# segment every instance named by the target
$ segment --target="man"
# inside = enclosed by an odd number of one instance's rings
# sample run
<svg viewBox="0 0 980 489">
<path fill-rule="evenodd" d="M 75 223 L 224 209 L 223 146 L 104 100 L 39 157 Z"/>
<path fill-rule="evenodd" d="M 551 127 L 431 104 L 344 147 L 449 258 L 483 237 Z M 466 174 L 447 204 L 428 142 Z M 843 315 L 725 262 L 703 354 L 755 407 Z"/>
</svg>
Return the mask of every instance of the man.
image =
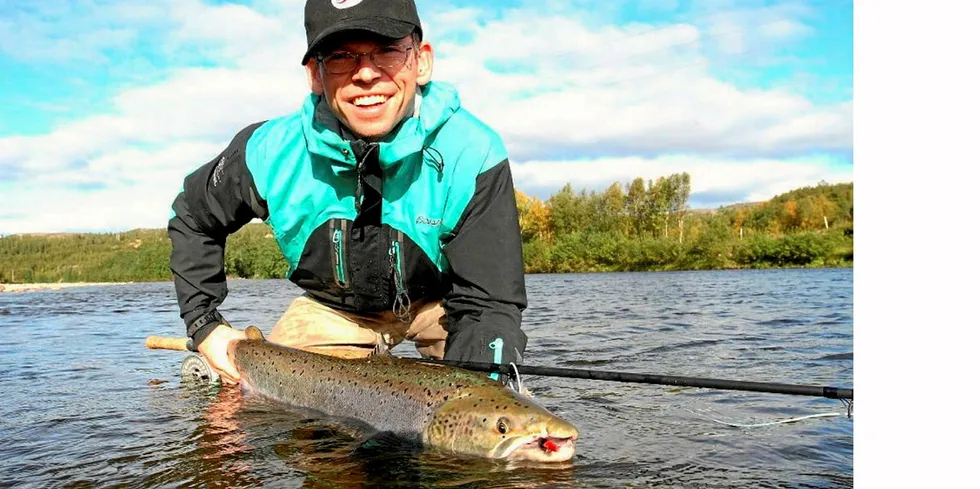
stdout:
<svg viewBox="0 0 980 489">
<path fill-rule="evenodd" d="M 186 177 L 182 191 L 175 200 L 168 230 L 173 246 L 171 264 L 181 314 L 193 345 L 228 384 L 240 378 L 227 356 L 228 343 L 245 335 L 225 321 L 217 309 L 228 293 L 222 259 L 227 236 L 257 217 L 268 223 L 289 265 L 288 278 L 306 291 L 290 305 L 269 335 L 271 341 L 336 356 L 363 357 L 409 339 L 424 356 L 453 360 L 519 364 L 527 341 L 519 326 L 526 303 L 520 233 L 509 163 L 500 137 L 461 107 L 455 88 L 432 80 L 433 46 L 424 39 L 414 0 L 308 0 L 304 11 L 308 48 L 303 58 L 311 91 L 299 112 L 251 125 L 239 132 L 221 154 Z"/>
</svg>

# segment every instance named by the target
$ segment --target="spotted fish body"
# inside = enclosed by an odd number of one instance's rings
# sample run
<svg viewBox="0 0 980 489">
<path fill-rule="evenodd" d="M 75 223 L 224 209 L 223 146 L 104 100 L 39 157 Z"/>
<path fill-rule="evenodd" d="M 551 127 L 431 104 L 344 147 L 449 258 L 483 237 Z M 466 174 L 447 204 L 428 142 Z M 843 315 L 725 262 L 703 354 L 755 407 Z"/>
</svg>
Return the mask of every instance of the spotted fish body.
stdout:
<svg viewBox="0 0 980 489">
<path fill-rule="evenodd" d="M 456 453 L 493 458 L 545 461 L 566 461 L 574 455 L 574 444 L 578 434 L 576 428 L 528 398 L 480 374 L 453 367 L 423 363 L 387 355 L 374 356 L 367 359 L 343 359 L 291 348 L 265 341 L 258 329 L 249 327 L 249 339 L 232 343 L 229 353 L 241 375 L 244 388 L 276 401 L 320 412 L 326 415 L 353 419 L 367 424 L 376 430 L 391 433 L 403 438 Z"/>
</svg>

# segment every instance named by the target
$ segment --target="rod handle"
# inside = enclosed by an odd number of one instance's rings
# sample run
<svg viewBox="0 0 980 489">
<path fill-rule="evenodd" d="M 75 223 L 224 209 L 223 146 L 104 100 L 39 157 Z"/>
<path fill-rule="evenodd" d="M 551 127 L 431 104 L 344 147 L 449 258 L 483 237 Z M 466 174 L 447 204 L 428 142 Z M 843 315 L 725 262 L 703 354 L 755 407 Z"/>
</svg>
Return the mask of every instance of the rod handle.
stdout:
<svg viewBox="0 0 980 489">
<path fill-rule="evenodd" d="M 154 349 L 163 349 L 181 351 L 190 351 L 188 338 L 154 336 L 150 336 L 146 338 L 145 344 L 147 348 Z"/>
</svg>

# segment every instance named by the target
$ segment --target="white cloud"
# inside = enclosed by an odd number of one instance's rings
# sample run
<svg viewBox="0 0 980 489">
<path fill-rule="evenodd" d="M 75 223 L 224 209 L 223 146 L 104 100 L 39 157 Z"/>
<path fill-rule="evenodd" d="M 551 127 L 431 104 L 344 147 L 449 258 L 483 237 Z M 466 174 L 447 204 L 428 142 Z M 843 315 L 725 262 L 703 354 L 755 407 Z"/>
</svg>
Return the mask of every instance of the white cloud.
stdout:
<svg viewBox="0 0 980 489">
<path fill-rule="evenodd" d="M 179 192 L 188 169 L 203 163 L 222 149 L 225 143 L 183 142 L 152 150 L 125 148 L 103 154 L 92 159 L 84 171 L 36 172 L 26 183 L 5 185 L 0 181 L 0 191 L 3 195 L 4 205 L 0 213 L 0 233 L 77 231 L 86 230 L 125 230 L 140 227 L 165 228 L 173 200 Z"/>
<path fill-rule="evenodd" d="M 287 73 L 298 70 L 305 46 L 305 37 L 302 21 L 302 5 L 298 6 L 297 11 L 287 15 L 272 6 L 264 12 L 238 4 L 210 5 L 194 0 L 182 0 L 170 13 L 177 27 L 172 31 L 167 39 L 167 46 L 177 55 L 191 53 L 217 62 L 221 65 L 254 70 L 273 71 Z"/>
<path fill-rule="evenodd" d="M 655 28 L 640 24 L 595 26 L 565 5 L 560 16 L 538 9 L 487 17 L 478 9 L 441 9 L 425 19 L 426 37 L 436 43 L 435 79 L 458 83 L 464 105 L 502 134 L 515 164 L 515 183 L 523 190 L 553 191 L 568 181 L 581 188 L 603 188 L 611 182 L 689 171 L 695 192 L 768 198 L 793 187 L 850 178 L 850 170 L 832 170 L 826 159 L 802 156 L 822 152 L 849 152 L 852 144 L 851 104 L 817 105 L 799 94 L 784 90 L 745 90 L 712 77 L 707 48 L 721 38 L 711 32 L 717 25 L 674 24 Z M 245 125 L 296 110 L 309 90 L 299 60 L 305 47 L 301 0 L 264 1 L 256 7 L 209 5 L 196 0 L 179 0 L 164 8 L 123 7 L 115 14 L 143 26 L 155 19 L 159 45 L 173 60 L 189 56 L 211 60 L 215 67 L 174 67 L 160 79 L 117 94 L 104 112 L 63 124 L 42 136 L 0 138 L 0 191 L 6 204 L 0 214 L 0 233 L 78 229 L 120 229 L 164 226 L 171 202 L 185 174 L 212 158 Z M 752 35 L 787 38 L 806 34 L 788 12 L 769 15 L 769 30 Z M 745 27 L 746 13 L 726 17 L 731 22 Z M 101 45 L 94 41 L 89 48 L 96 53 Z"/>
<path fill-rule="evenodd" d="M 814 185 L 822 180 L 832 183 L 854 181 L 851 168 L 836 168 L 828 163 L 827 158 L 805 157 L 783 160 L 759 158 L 747 159 L 714 159 L 691 155 L 668 155 L 655 158 L 635 157 L 513 162 L 512 166 L 516 188 L 541 198 L 547 198 L 568 182 L 575 189 L 601 192 L 615 181 L 625 185 L 637 177 L 655 181 L 658 177 L 687 172 L 691 177 L 691 194 L 738 196 L 743 201 L 766 200 L 795 188 Z M 700 204 L 712 206 L 717 202 L 705 201 Z"/>
<path fill-rule="evenodd" d="M 305 78 L 278 73 L 258 73 L 221 69 L 189 69 L 178 71 L 169 79 L 159 84 L 122 93 L 114 101 L 112 113 L 94 116 L 67 124 L 46 135 L 6 138 L 0 148 L 0 164 L 31 170 L 32 175 L 83 167 L 92 160 L 137 146 L 155 145 L 163 147 L 190 141 L 212 141 L 229 140 L 245 121 L 256 121 L 273 117 L 291 110 L 302 101 Z M 142 171 L 148 163 L 134 159 L 130 169 L 135 172 Z M 202 164 L 213 155 L 200 155 L 184 164 Z"/>
<path fill-rule="evenodd" d="M 779 19 L 765 24 L 760 27 L 759 32 L 764 37 L 777 40 L 782 39 L 791 38 L 808 34 L 813 30 L 801 22 L 789 19 Z"/>
<path fill-rule="evenodd" d="M 708 31 L 719 49 L 723 53 L 731 55 L 737 55 L 746 53 L 749 33 L 737 22 L 733 19 L 725 17 L 716 17 L 711 22 Z"/>
<path fill-rule="evenodd" d="M 139 17 L 132 14 L 137 11 L 128 6 L 123 12 L 129 12 L 121 19 L 116 8 L 104 8 L 91 2 L 70 2 L 50 1 L 13 4 L 3 10 L 4 18 L 0 18 L 0 51 L 14 59 L 27 62 L 42 60 L 49 63 L 72 62 L 104 63 L 108 59 L 103 51 L 130 44 L 139 36 L 138 26 L 133 24 Z"/>
<path fill-rule="evenodd" d="M 733 8 L 721 10 L 715 9 L 705 14 L 702 21 L 713 38 L 712 45 L 722 53 L 729 55 L 742 55 L 751 52 L 755 58 L 762 58 L 773 52 L 777 51 L 791 41 L 807 36 L 814 31 L 801 20 L 812 13 L 812 8 L 802 3 L 784 3 L 760 6 L 754 6 L 747 2 Z"/>
<path fill-rule="evenodd" d="M 436 74 L 458 84 L 466 106 L 500 132 L 517 158 L 539 158 L 574 149 L 588 153 L 598 151 L 638 154 L 692 151 L 774 155 L 791 153 L 804 147 L 814 150 L 847 151 L 851 146 L 851 104 L 818 107 L 800 95 L 781 91 L 745 91 L 710 76 L 708 60 L 697 49 L 707 38 L 693 25 L 681 24 L 656 29 L 639 25 L 592 27 L 575 19 L 514 14 L 472 29 L 472 42 L 437 44 Z M 515 73 L 495 71 L 487 65 L 504 62 L 522 68 Z M 435 23 L 434 30 L 438 36 L 441 26 Z M 569 40 L 556 45 L 558 39 Z"/>
<path fill-rule="evenodd" d="M 166 226 L 170 205 L 180 186 L 180 180 L 170 178 L 168 182 L 177 182 L 176 186 L 162 185 L 158 182 L 146 184 L 111 187 L 95 192 L 66 188 L 56 190 L 39 184 L 4 192 L 4 199 L 18 199 L 15 204 L 0 212 L 0 233 L 5 234 L 33 232 L 64 232 L 129 230 L 139 227 L 162 228 Z"/>
</svg>

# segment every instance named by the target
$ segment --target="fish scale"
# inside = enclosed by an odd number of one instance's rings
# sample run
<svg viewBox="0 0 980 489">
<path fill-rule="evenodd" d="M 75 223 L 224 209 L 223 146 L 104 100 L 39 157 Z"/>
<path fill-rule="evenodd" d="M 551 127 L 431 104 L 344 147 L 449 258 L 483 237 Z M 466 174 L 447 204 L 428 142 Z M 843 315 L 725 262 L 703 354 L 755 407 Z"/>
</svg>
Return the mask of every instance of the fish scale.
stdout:
<svg viewBox="0 0 980 489">
<path fill-rule="evenodd" d="M 449 366 L 422 363 L 389 355 L 358 359 L 339 358 L 292 348 L 266 341 L 258 329 L 251 327 L 247 330 L 249 339 L 235 341 L 230 345 L 229 354 L 240 373 L 243 387 L 272 400 L 320 412 L 330 416 L 354 419 L 366 423 L 376 430 L 392 433 L 403 438 L 460 453 L 497 458 L 523 458 L 537 460 L 567 460 L 574 452 L 574 442 L 578 435 L 574 427 L 531 400 L 480 374 Z"/>
<path fill-rule="evenodd" d="M 235 358 L 247 384 L 253 389 L 274 400 L 309 407 L 337 416 L 354 418 L 368 423 L 380 431 L 390 431 L 401 436 L 412 438 L 420 436 L 427 420 L 431 419 L 435 408 L 435 399 L 449 400 L 464 384 L 451 382 L 429 371 L 406 380 L 403 369 L 409 361 L 416 367 L 415 362 L 391 357 L 380 357 L 367 360 L 354 360 L 335 358 L 300 350 L 287 351 L 281 347 L 267 342 L 245 341 L 235 346 Z M 475 375 L 466 380 L 474 384 L 488 384 Z M 291 377 L 284 377 L 280 373 L 289 371 Z M 380 383 L 373 379 L 384 378 Z"/>
</svg>

